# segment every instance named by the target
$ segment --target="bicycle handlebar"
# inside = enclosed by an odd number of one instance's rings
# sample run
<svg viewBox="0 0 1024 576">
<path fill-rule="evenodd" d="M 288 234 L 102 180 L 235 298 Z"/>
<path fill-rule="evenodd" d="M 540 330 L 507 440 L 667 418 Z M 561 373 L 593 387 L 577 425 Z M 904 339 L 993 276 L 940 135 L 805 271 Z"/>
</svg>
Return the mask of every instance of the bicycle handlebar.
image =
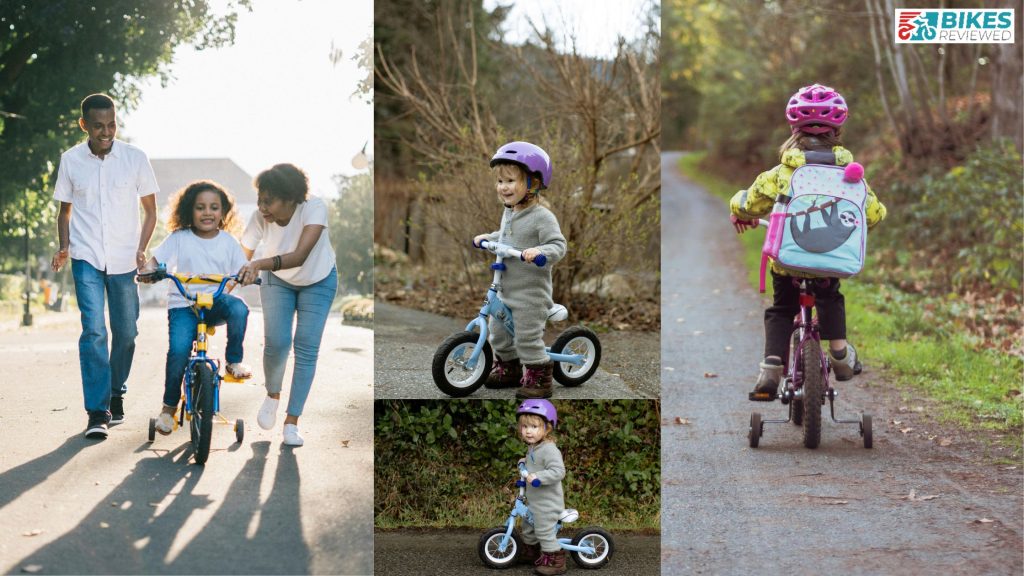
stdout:
<svg viewBox="0 0 1024 576">
<path fill-rule="evenodd" d="M 529 474 L 524 463 L 518 463 L 518 467 L 520 474 L 521 479 L 516 482 L 516 486 L 525 486 L 526 484 L 525 479 Z M 535 478 L 530 484 L 534 487 L 538 487 L 541 486 L 541 481 Z"/>
<path fill-rule="evenodd" d="M 483 240 L 478 247 L 491 252 L 498 256 L 505 257 L 516 257 L 525 262 L 522 252 L 509 245 Z M 534 259 L 532 263 L 539 267 L 545 266 L 547 259 L 544 254 L 538 254 Z"/>
<path fill-rule="evenodd" d="M 188 292 L 183 284 L 215 284 L 219 285 L 213 296 L 214 300 L 221 295 L 227 283 L 233 280 L 238 282 L 238 274 L 227 275 L 219 274 L 183 274 L 179 273 L 169 274 L 164 263 L 159 263 L 156 269 L 151 272 L 136 275 L 140 280 L 156 282 L 166 279 L 171 279 L 183 297 L 191 301 L 196 301 L 196 296 Z M 258 285 L 262 283 L 260 278 L 256 278 L 254 283 Z"/>
</svg>

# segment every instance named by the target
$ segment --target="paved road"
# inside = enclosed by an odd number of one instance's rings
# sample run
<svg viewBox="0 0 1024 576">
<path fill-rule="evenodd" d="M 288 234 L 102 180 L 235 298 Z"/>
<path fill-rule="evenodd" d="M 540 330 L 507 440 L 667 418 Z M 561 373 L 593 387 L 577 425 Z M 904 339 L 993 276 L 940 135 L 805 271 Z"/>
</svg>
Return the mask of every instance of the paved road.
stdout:
<svg viewBox="0 0 1024 576">
<path fill-rule="evenodd" d="M 436 348 L 451 333 L 464 330 L 468 320 L 458 320 L 425 312 L 399 307 L 378 301 L 375 305 L 375 347 L 377 351 L 374 368 L 375 396 L 380 399 L 428 399 L 449 398 L 432 382 L 431 363 Z M 658 381 L 656 371 L 644 365 L 639 368 L 627 368 L 643 375 L 646 385 L 632 387 L 616 372 L 606 371 L 615 365 L 619 355 L 625 356 L 624 344 L 615 337 L 602 335 L 603 351 L 602 365 L 591 379 L 578 387 L 570 388 L 555 384 L 554 397 L 562 399 L 616 399 L 657 397 Z M 650 351 L 645 361 L 652 368 L 656 367 L 659 335 L 637 335 L 638 346 Z M 512 398 L 515 390 L 492 390 L 481 387 L 470 398 Z M 605 340 L 614 341 L 610 345 L 604 344 Z"/>
<path fill-rule="evenodd" d="M 331 317 L 324 338 L 318 372 L 301 424 L 307 445 L 294 449 L 281 446 L 280 430 L 264 431 L 256 426 L 255 415 L 263 396 L 261 363 L 262 317 L 257 309 L 252 310 L 246 348 L 258 385 L 228 385 L 222 392 L 222 414 L 247 421 L 244 443 L 236 444 L 230 427 L 216 427 L 211 454 L 205 468 L 191 464 L 187 430 L 178 431 L 151 444 L 145 442 L 148 419 L 157 413 L 162 392 L 167 329 L 164 309 L 145 308 L 142 314 L 136 357 L 126 398 L 127 422 L 113 428 L 107 441 L 87 440 L 80 436 L 85 424 L 77 354 L 78 326 L 73 322 L 49 322 L 40 327 L 0 332 L 0 363 L 4 373 L 0 387 L 0 429 L 4 441 L 0 456 L 0 572 L 13 573 L 37 569 L 43 574 L 154 573 L 248 574 L 267 573 L 369 573 L 372 569 L 372 330 L 341 326 L 339 317 Z M 223 351 L 223 330 L 214 339 L 215 350 Z"/>
<path fill-rule="evenodd" d="M 477 555 L 477 545 L 483 531 L 447 530 L 401 530 L 375 533 L 374 575 L 383 576 L 417 576 L 427 574 L 443 574 L 447 576 L 476 576 L 482 574 L 500 574 L 519 575 L 532 574 L 532 566 L 523 565 L 500 571 L 485 568 Z M 656 576 L 661 573 L 659 558 L 660 538 L 655 536 L 612 533 L 616 548 L 612 560 L 604 567 L 592 573 L 602 576 Z M 582 574 L 581 570 L 568 558 L 570 573 Z"/>
<path fill-rule="evenodd" d="M 727 207 L 677 173 L 678 153 L 662 155 L 662 219 L 679 225 L 662 227 L 662 245 L 675 247 L 662 253 L 663 302 L 662 559 L 665 574 L 755 574 L 769 567 L 776 574 L 1022 574 L 1022 481 L 1020 467 L 986 463 L 984 457 L 901 433 L 892 423 L 904 417 L 883 399 L 886 382 L 871 367 L 871 352 L 864 349 L 865 373 L 851 384 L 842 384 L 837 410 L 850 417 L 865 409 L 875 414 L 875 449 L 862 449 L 856 427 L 825 422 L 821 447 L 814 451 L 803 449 L 797 427 L 787 424 L 767 427 L 759 449 L 748 449 L 746 436 L 751 409 L 784 418 L 783 406 L 748 403 L 746 394 L 756 376 L 756 364 L 763 350 L 762 300 L 749 285 L 738 257 L 740 247 L 727 220 Z"/>
</svg>

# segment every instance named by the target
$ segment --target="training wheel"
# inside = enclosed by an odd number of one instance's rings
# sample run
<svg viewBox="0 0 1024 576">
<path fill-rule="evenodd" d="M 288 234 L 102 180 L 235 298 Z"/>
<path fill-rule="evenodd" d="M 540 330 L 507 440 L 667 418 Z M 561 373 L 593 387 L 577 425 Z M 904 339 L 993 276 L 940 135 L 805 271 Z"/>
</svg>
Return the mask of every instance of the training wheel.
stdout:
<svg viewBox="0 0 1024 576">
<path fill-rule="evenodd" d="M 752 411 L 750 419 L 750 426 L 748 434 L 750 448 L 754 448 L 758 447 L 760 437 L 762 434 L 762 428 L 763 426 L 760 413 Z"/>
<path fill-rule="evenodd" d="M 155 439 L 156 431 L 156 426 L 157 420 L 154 418 L 150 418 L 148 428 L 148 441 L 152 443 Z"/>
<path fill-rule="evenodd" d="M 873 443 L 872 430 L 872 416 L 866 413 L 862 415 L 861 424 L 861 434 L 863 438 L 863 444 L 864 448 L 868 449 L 872 448 Z"/>
<path fill-rule="evenodd" d="M 244 436 L 244 423 L 243 419 L 236 419 L 234 428 L 237 442 L 240 444 L 242 443 Z"/>
</svg>

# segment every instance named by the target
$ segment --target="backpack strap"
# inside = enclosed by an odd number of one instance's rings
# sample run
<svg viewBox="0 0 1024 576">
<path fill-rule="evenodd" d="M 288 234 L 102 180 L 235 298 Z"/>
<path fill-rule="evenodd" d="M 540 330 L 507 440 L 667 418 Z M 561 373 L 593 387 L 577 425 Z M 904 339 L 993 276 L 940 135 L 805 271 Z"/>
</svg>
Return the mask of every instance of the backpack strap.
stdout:
<svg viewBox="0 0 1024 576">
<path fill-rule="evenodd" d="M 805 151 L 804 154 L 806 164 L 813 164 L 836 165 L 836 157 L 834 151 Z"/>
</svg>

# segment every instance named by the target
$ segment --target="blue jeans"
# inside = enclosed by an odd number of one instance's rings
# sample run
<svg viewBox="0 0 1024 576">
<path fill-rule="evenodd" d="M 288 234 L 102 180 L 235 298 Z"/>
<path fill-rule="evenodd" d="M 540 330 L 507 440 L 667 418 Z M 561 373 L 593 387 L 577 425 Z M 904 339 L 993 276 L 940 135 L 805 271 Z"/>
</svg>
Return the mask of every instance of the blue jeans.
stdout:
<svg viewBox="0 0 1024 576">
<path fill-rule="evenodd" d="M 163 403 L 167 406 L 177 406 L 182 393 L 182 383 L 191 355 L 193 343 L 197 334 L 198 316 L 191 306 L 168 309 L 169 346 L 166 363 Z M 208 326 L 227 325 L 227 335 L 226 360 L 228 364 L 241 362 L 243 358 L 243 343 L 249 310 L 244 301 L 237 297 L 227 294 L 223 294 L 214 301 L 213 307 L 205 312 L 205 319 Z"/>
<path fill-rule="evenodd" d="M 265 345 L 264 352 L 264 368 L 268 393 L 280 393 L 288 356 L 294 342 L 295 362 L 287 414 L 300 417 L 315 374 L 319 350 L 325 325 L 337 288 L 337 269 L 332 269 L 328 276 L 316 283 L 308 286 L 297 286 L 286 282 L 269 273 L 263 275 L 263 282 L 260 289 L 264 318 Z M 293 322 L 297 316 L 295 327 L 293 336 Z"/>
<path fill-rule="evenodd" d="M 126 382 L 130 371 L 135 349 L 135 339 L 138 333 L 139 300 L 134 271 L 122 274 L 109 274 L 94 267 L 84 260 L 72 259 L 72 269 L 78 305 L 81 313 L 82 333 L 79 342 L 79 351 L 85 408 L 87 412 L 109 412 L 110 396 L 121 397 L 127 392 Z M 108 339 L 104 311 L 105 299 L 109 309 L 111 341 L 108 355 Z"/>
</svg>

